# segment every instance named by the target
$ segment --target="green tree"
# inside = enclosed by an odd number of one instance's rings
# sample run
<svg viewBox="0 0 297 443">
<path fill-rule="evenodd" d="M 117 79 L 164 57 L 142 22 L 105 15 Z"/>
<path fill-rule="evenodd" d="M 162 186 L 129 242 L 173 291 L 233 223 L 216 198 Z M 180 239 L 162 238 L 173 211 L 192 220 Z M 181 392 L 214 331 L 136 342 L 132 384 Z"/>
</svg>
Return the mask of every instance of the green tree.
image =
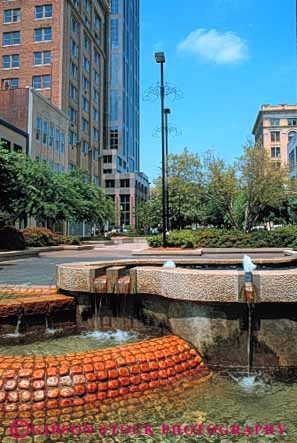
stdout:
<svg viewBox="0 0 297 443">
<path fill-rule="evenodd" d="M 239 162 L 240 180 L 240 185 L 242 196 L 242 211 L 244 215 L 243 230 L 248 233 L 255 225 L 269 221 L 274 211 L 278 211 L 286 202 L 289 194 L 288 185 L 288 172 L 286 168 L 282 167 L 280 162 L 276 162 L 271 160 L 267 151 L 262 146 L 258 145 L 254 146 L 250 144 L 244 148 L 244 153 Z"/>
</svg>

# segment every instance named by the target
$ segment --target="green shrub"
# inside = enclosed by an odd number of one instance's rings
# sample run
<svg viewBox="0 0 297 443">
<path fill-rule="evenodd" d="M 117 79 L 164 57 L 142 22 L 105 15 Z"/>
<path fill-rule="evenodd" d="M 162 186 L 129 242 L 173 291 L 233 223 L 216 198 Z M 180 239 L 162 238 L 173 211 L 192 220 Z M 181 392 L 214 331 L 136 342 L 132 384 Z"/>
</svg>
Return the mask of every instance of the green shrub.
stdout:
<svg viewBox="0 0 297 443">
<path fill-rule="evenodd" d="M 55 233 L 50 230 L 46 228 L 27 228 L 22 231 L 26 244 L 26 246 L 31 247 L 37 247 L 56 246 L 61 244 L 78 245 L 80 244 L 79 237 L 65 236 Z"/>
<path fill-rule="evenodd" d="M 35 247 L 54 246 L 58 244 L 57 237 L 53 232 L 46 228 L 25 228 L 22 232 L 24 236 L 26 243 L 27 246 L 31 247 Z"/>
<path fill-rule="evenodd" d="M 6 226 L 0 229 L 0 249 L 9 250 L 21 250 L 25 249 L 26 245 L 25 239 L 21 231 L 17 230 L 15 227 L 11 226 Z"/>
<path fill-rule="evenodd" d="M 174 231 L 170 232 L 167 239 L 168 247 L 195 248 L 199 247 L 204 248 L 250 248 L 273 247 L 285 248 L 286 247 L 297 247 L 297 226 L 286 226 L 270 231 L 256 231 L 249 233 L 234 230 L 218 229 L 201 229 L 194 231 L 189 230 L 179 231 Z M 151 247 L 162 247 L 162 235 L 148 237 L 148 242 Z"/>
</svg>

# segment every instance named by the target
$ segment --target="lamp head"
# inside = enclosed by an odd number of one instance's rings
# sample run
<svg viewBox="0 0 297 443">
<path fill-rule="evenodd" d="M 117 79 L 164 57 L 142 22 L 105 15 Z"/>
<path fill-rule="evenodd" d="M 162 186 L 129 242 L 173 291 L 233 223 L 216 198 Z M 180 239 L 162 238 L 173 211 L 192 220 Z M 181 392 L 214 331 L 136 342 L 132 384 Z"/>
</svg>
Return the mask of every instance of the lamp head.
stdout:
<svg viewBox="0 0 297 443">
<path fill-rule="evenodd" d="M 156 63 L 165 63 L 165 56 L 164 52 L 157 52 L 156 54 L 155 52 L 155 57 Z"/>
<path fill-rule="evenodd" d="M 168 115 L 171 114 L 171 109 L 169 108 L 165 108 L 164 111 L 164 113 Z"/>
</svg>

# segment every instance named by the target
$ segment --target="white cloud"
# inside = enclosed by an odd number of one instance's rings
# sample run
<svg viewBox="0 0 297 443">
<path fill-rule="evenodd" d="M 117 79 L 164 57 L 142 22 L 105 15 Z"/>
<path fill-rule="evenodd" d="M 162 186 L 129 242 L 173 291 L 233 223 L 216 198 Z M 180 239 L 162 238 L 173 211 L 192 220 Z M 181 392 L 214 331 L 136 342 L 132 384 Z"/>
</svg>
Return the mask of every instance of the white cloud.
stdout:
<svg viewBox="0 0 297 443">
<path fill-rule="evenodd" d="M 247 42 L 233 32 L 221 32 L 215 29 L 209 30 L 199 28 L 188 35 L 178 46 L 179 51 L 191 53 L 213 62 L 220 64 L 230 64 L 237 63 L 248 58 L 248 47 Z"/>
</svg>

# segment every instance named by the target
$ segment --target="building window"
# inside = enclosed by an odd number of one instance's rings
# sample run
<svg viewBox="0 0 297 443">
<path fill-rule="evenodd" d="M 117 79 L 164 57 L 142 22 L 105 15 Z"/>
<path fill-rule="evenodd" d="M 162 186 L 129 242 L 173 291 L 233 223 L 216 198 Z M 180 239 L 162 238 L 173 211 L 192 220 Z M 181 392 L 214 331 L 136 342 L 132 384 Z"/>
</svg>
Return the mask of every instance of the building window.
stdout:
<svg viewBox="0 0 297 443">
<path fill-rule="evenodd" d="M 40 117 L 37 117 L 36 120 L 36 131 L 35 135 L 36 141 L 40 142 L 41 140 L 41 133 L 42 121 Z"/>
<path fill-rule="evenodd" d="M 49 139 L 49 146 L 52 147 L 53 147 L 54 143 L 54 127 L 52 126 L 50 126 Z"/>
<path fill-rule="evenodd" d="M 288 126 L 297 126 L 297 119 L 295 118 L 289 118 L 288 121 Z"/>
<path fill-rule="evenodd" d="M 2 80 L 2 89 L 6 90 L 13 89 L 17 89 L 19 86 L 19 79 L 17 78 L 13 78 L 9 79 L 6 79 Z"/>
<path fill-rule="evenodd" d="M 20 8 L 16 8 L 14 9 L 8 9 L 4 11 L 4 24 L 7 24 L 19 22 L 21 19 L 21 10 Z"/>
<path fill-rule="evenodd" d="M 130 180 L 128 179 L 121 179 L 120 182 L 120 187 L 123 188 L 129 188 L 130 186 Z"/>
<path fill-rule="evenodd" d="M 111 22 L 111 43 L 113 48 L 118 48 L 119 44 L 119 27 L 118 20 L 116 19 L 112 19 Z"/>
<path fill-rule="evenodd" d="M 100 56 L 98 52 L 96 51 L 94 51 L 94 63 L 98 66 L 100 66 Z"/>
<path fill-rule="evenodd" d="M 289 142 L 290 142 L 292 138 L 296 135 L 296 131 L 290 131 L 288 135 L 288 138 Z"/>
<path fill-rule="evenodd" d="M 98 72 L 97 73 L 96 69 L 93 69 L 93 76 L 95 84 L 99 86 L 100 82 L 100 76 Z"/>
<path fill-rule="evenodd" d="M 47 27 L 45 28 L 39 28 L 34 30 L 34 40 L 35 42 L 50 41 L 52 40 L 52 29 L 51 27 Z"/>
<path fill-rule="evenodd" d="M 111 120 L 115 121 L 118 120 L 118 95 L 117 91 L 113 91 L 115 90 L 111 91 L 111 101 L 110 99 L 111 107 L 111 111 L 110 109 L 111 115 Z"/>
<path fill-rule="evenodd" d="M 14 32 L 4 32 L 3 35 L 3 46 L 17 45 L 20 44 L 20 31 L 16 31 Z"/>
<path fill-rule="evenodd" d="M 88 51 L 90 51 L 91 47 L 91 42 L 89 38 L 85 32 L 84 33 L 84 48 Z"/>
<path fill-rule="evenodd" d="M 80 8 L 80 0 L 72 0 L 73 5 L 78 9 Z"/>
<path fill-rule="evenodd" d="M 75 146 L 77 143 L 77 134 L 72 131 L 69 131 L 69 144 L 73 146 Z"/>
<path fill-rule="evenodd" d="M 112 173 L 112 169 L 103 169 L 103 174 L 111 174 Z"/>
<path fill-rule="evenodd" d="M 61 153 L 64 153 L 65 151 L 65 134 L 63 130 L 61 133 Z"/>
<path fill-rule="evenodd" d="M 83 59 L 83 67 L 86 71 L 87 72 L 91 71 L 90 70 L 90 63 L 88 59 L 84 56 Z"/>
<path fill-rule="evenodd" d="M 89 13 L 91 8 L 90 4 L 90 0 L 83 0 L 83 6 L 85 10 Z"/>
<path fill-rule="evenodd" d="M 59 153 L 60 147 L 60 130 L 56 128 L 55 135 L 56 135 L 55 140 L 55 147 L 56 151 L 58 151 Z"/>
<path fill-rule="evenodd" d="M 118 149 L 119 143 L 119 133 L 118 128 L 114 127 L 110 129 L 110 149 Z"/>
<path fill-rule="evenodd" d="M 119 12 L 119 1 L 117 0 L 112 0 L 111 3 L 111 13 L 114 14 L 118 14 Z"/>
<path fill-rule="evenodd" d="M 99 93 L 94 87 L 93 89 L 93 98 L 95 103 L 99 104 Z"/>
<path fill-rule="evenodd" d="M 51 51 L 36 51 L 38 52 L 34 52 L 34 65 L 37 66 L 46 65 L 50 65 L 51 63 Z"/>
<path fill-rule="evenodd" d="M 89 122 L 84 118 L 82 118 L 81 123 L 81 128 L 83 132 L 88 133 L 89 131 Z"/>
<path fill-rule="evenodd" d="M 74 57 L 78 57 L 79 51 L 78 45 L 76 43 L 72 38 L 70 42 L 70 47 L 71 55 Z"/>
<path fill-rule="evenodd" d="M 47 145 L 48 139 L 48 123 L 45 119 L 43 122 L 43 144 Z"/>
<path fill-rule="evenodd" d="M 52 5 L 50 4 L 46 5 L 36 6 L 35 9 L 35 19 L 43 19 L 52 18 Z"/>
<path fill-rule="evenodd" d="M 93 159 L 94 161 L 98 161 L 99 157 L 99 153 L 97 149 L 95 147 L 93 150 Z"/>
<path fill-rule="evenodd" d="M 272 147 L 271 150 L 271 158 L 280 158 L 281 154 L 281 150 L 280 147 Z"/>
<path fill-rule="evenodd" d="M 40 76 L 33 76 L 33 79 L 32 84 L 35 89 L 50 89 L 51 87 L 51 75 L 44 75 Z"/>
<path fill-rule="evenodd" d="M 130 196 L 128 195 L 121 195 L 120 197 L 121 213 L 120 217 L 121 225 L 129 225 L 130 223 Z"/>
<path fill-rule="evenodd" d="M 278 131 L 274 131 L 272 132 L 271 133 L 271 142 L 279 142 L 280 140 L 280 132 Z"/>
<path fill-rule="evenodd" d="M 70 71 L 71 75 L 73 78 L 73 79 L 77 80 L 78 78 L 78 68 L 72 61 L 70 64 Z"/>
<path fill-rule="evenodd" d="M 99 186 L 99 177 L 97 176 L 93 176 L 93 183 L 97 186 Z"/>
<path fill-rule="evenodd" d="M 88 93 L 90 88 L 90 82 L 84 75 L 83 78 L 83 88 L 85 93 Z"/>
<path fill-rule="evenodd" d="M 86 99 L 88 98 L 83 97 L 82 101 L 82 105 L 83 109 L 85 112 L 89 112 L 89 100 Z"/>
<path fill-rule="evenodd" d="M 109 179 L 107 180 L 105 180 L 105 187 L 108 188 L 115 188 L 115 180 Z"/>
<path fill-rule="evenodd" d="M 79 33 L 79 23 L 75 17 L 73 15 L 71 18 L 71 28 L 73 33 Z"/>
<path fill-rule="evenodd" d="M 19 68 L 20 66 L 20 59 L 19 54 L 16 54 L 12 55 L 4 55 L 2 58 L 2 68 L 5 69 L 10 69 Z"/>
<path fill-rule="evenodd" d="M 280 119 L 276 118 L 271 118 L 270 121 L 270 125 L 273 126 L 279 126 L 280 124 Z"/>
<path fill-rule="evenodd" d="M 103 158 L 103 162 L 106 163 L 112 163 L 112 155 L 104 155 Z"/>
<path fill-rule="evenodd" d="M 93 108 L 93 120 L 97 122 L 99 121 L 99 114 L 98 110 L 94 107 Z"/>
<path fill-rule="evenodd" d="M 78 91 L 76 87 L 74 85 L 70 84 L 69 87 L 69 95 L 73 100 L 77 102 L 78 100 Z"/>
<path fill-rule="evenodd" d="M 95 142 L 99 142 L 99 132 L 97 128 L 93 127 L 93 141 Z"/>
<path fill-rule="evenodd" d="M 82 148 L 82 153 L 85 155 L 87 155 L 89 150 L 89 143 L 85 141 L 83 141 Z"/>
<path fill-rule="evenodd" d="M 68 115 L 69 119 L 71 122 L 76 124 L 77 122 L 77 112 L 74 108 L 70 106 L 68 110 Z"/>
</svg>

